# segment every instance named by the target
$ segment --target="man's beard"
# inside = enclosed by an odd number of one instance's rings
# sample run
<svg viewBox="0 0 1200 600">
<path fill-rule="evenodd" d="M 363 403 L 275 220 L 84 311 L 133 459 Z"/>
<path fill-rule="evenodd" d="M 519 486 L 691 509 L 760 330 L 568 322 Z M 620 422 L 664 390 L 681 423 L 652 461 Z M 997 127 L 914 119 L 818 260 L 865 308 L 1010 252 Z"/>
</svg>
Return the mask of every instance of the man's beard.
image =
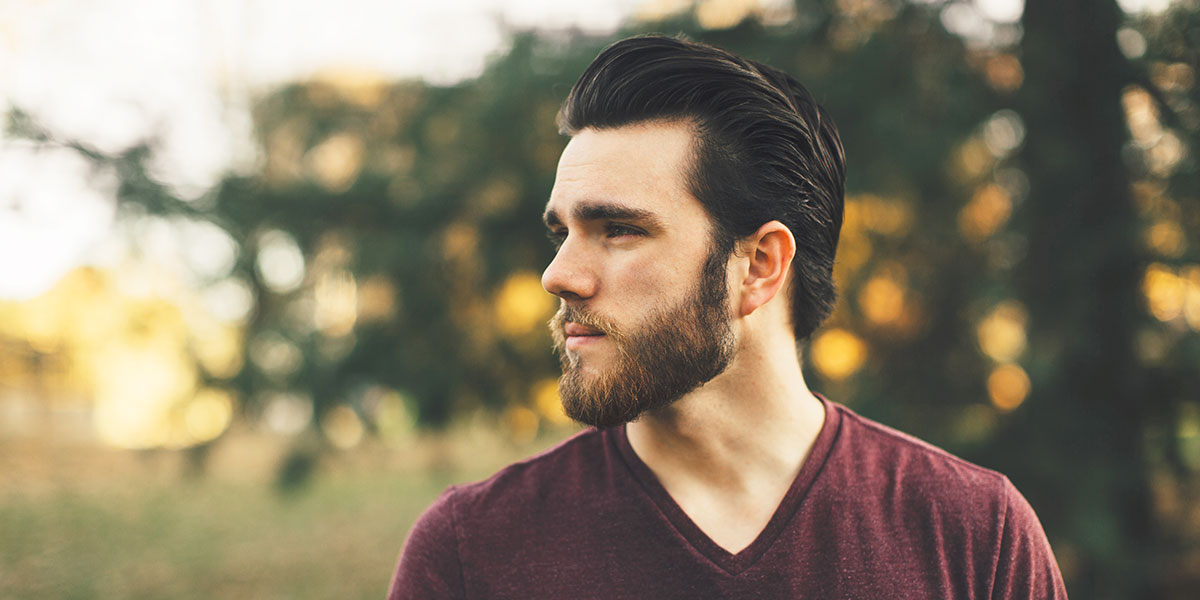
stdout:
<svg viewBox="0 0 1200 600">
<path fill-rule="evenodd" d="M 647 412 L 664 408 L 723 372 L 734 354 L 734 338 L 730 325 L 726 285 L 725 254 L 715 250 L 707 259 L 697 290 L 685 295 L 682 303 L 673 308 L 656 310 L 637 331 L 622 331 L 606 319 L 579 306 L 563 304 L 550 323 L 563 371 L 558 388 L 565 413 L 574 420 L 602 429 L 632 421 Z M 601 331 L 619 352 L 617 363 L 601 373 L 585 378 L 579 356 L 570 355 L 565 349 L 564 324 L 572 322 Z"/>
</svg>

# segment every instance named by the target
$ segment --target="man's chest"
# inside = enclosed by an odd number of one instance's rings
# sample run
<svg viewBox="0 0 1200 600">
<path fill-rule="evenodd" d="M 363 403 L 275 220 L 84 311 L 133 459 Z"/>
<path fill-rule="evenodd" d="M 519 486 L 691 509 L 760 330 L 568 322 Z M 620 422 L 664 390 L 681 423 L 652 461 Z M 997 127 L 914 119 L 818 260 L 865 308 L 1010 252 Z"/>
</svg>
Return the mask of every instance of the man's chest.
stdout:
<svg viewBox="0 0 1200 600">
<path fill-rule="evenodd" d="M 632 507 L 619 511 L 603 509 L 569 519 L 527 524 L 511 529 L 500 527 L 487 534 L 461 540 L 460 549 L 467 597 L 496 599 L 581 598 L 641 598 L 661 600 L 707 598 L 984 598 L 971 582 L 977 580 L 966 563 L 947 563 L 947 549 L 931 547 L 920 532 L 893 531 L 885 539 L 871 526 L 858 531 L 847 527 L 852 515 L 819 517 L 798 514 L 770 539 L 758 539 L 737 555 L 725 552 L 713 542 L 697 543 L 692 532 L 677 526 L 664 514 Z"/>
</svg>

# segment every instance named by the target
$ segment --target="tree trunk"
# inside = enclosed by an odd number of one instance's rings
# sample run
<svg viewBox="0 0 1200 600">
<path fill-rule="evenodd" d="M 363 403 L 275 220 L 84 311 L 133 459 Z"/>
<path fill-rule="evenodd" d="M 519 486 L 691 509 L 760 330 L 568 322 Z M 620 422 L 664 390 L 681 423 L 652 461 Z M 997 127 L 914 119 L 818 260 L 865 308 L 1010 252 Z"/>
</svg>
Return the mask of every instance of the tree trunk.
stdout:
<svg viewBox="0 0 1200 600">
<path fill-rule="evenodd" d="M 1084 598 L 1159 598 L 1164 593 L 1152 583 L 1154 532 L 1142 439 L 1153 399 L 1145 397 L 1144 377 L 1134 350 L 1135 330 L 1142 317 L 1138 296 L 1142 262 L 1138 241 L 1138 222 L 1121 150 L 1127 137 L 1120 100 L 1129 69 L 1115 42 L 1122 13 L 1114 0 L 1027 0 L 1024 14 L 1023 61 L 1026 77 L 1016 104 L 1027 125 L 1026 144 L 1021 157 L 1030 183 L 1030 194 L 1018 217 L 1018 225 L 1028 236 L 1028 251 L 1019 274 L 1020 290 L 1031 312 L 1029 368 L 1034 387 L 1024 433 L 1042 450 L 1027 476 L 1047 479 L 1046 488 L 1061 490 L 1061 496 L 1047 500 L 1043 518 L 1052 536 L 1072 548 L 1065 560 L 1074 596 Z"/>
</svg>

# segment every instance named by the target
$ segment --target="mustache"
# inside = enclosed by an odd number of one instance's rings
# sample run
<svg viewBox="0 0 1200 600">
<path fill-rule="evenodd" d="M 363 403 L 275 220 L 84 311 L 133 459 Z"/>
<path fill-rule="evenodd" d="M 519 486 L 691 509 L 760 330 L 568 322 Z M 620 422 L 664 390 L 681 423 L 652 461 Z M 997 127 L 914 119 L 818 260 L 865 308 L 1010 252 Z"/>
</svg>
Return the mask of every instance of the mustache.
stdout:
<svg viewBox="0 0 1200 600">
<path fill-rule="evenodd" d="M 620 342 L 624 337 L 615 323 L 599 314 L 577 305 L 569 305 L 564 303 L 560 305 L 559 309 L 549 322 L 549 326 L 553 336 L 556 349 L 561 349 L 565 341 L 564 327 L 566 323 L 571 322 L 598 330 L 615 341 Z"/>
</svg>

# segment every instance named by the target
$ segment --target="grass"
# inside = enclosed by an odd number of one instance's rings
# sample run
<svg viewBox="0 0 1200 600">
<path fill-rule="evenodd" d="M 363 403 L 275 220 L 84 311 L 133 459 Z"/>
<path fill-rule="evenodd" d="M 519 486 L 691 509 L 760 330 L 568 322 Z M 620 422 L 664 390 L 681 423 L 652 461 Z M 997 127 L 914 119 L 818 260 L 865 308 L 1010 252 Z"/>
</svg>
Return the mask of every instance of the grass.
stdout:
<svg viewBox="0 0 1200 600">
<path fill-rule="evenodd" d="M 282 493 L 273 485 L 272 460 L 261 460 L 262 448 L 271 448 L 276 458 L 284 451 L 260 440 L 222 442 L 224 455 L 211 457 L 209 474 L 189 478 L 178 453 L 139 454 L 91 447 L 30 449 L 28 445 L 0 442 L 0 599 L 39 598 L 382 598 L 409 527 L 429 503 L 450 483 L 481 478 L 505 463 L 552 443 L 559 435 L 522 447 L 478 439 L 428 439 L 399 449 L 377 446 L 324 457 L 310 483 L 291 493 Z"/>
</svg>

